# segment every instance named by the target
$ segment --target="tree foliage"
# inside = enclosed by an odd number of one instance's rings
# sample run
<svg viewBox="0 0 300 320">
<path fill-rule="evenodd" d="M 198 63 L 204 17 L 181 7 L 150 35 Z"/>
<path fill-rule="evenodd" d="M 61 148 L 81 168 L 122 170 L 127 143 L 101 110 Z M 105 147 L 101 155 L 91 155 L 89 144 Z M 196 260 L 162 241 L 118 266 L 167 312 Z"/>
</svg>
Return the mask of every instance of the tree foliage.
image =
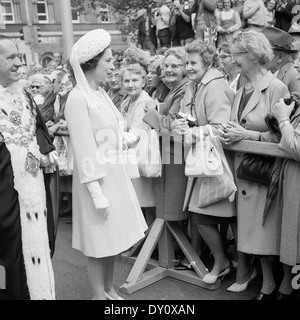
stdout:
<svg viewBox="0 0 300 320">
<path fill-rule="evenodd" d="M 153 0 L 71 0 L 72 9 L 73 8 L 81 12 L 85 12 L 97 11 L 97 8 L 102 5 L 108 5 L 113 9 L 118 12 L 118 13 L 123 14 L 127 13 L 128 11 L 137 10 L 143 8 L 148 8 L 151 3 L 153 3 Z"/>
</svg>

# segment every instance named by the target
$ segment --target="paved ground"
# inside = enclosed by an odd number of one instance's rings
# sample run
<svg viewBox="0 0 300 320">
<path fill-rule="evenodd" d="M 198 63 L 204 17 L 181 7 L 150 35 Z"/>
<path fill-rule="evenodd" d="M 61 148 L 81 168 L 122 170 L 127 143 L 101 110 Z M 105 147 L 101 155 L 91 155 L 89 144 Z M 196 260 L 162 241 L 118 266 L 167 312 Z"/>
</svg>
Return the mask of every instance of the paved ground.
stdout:
<svg viewBox="0 0 300 320">
<path fill-rule="evenodd" d="M 73 249 L 71 245 L 71 233 L 72 225 L 65 222 L 70 218 L 60 218 L 56 244 L 56 249 L 53 261 L 55 275 L 57 300 L 91 300 L 92 296 L 87 273 L 86 260 L 82 253 Z M 249 300 L 259 292 L 261 280 L 260 273 L 253 285 L 245 292 L 237 294 L 228 292 L 225 289 L 234 282 L 235 278 L 234 270 L 225 278 L 220 288 L 212 291 L 172 278 L 166 278 L 140 290 L 128 295 L 120 293 L 126 300 L 217 300 Z M 115 284 L 117 289 L 124 284 L 133 265 L 118 257 L 116 262 L 115 271 Z"/>
</svg>

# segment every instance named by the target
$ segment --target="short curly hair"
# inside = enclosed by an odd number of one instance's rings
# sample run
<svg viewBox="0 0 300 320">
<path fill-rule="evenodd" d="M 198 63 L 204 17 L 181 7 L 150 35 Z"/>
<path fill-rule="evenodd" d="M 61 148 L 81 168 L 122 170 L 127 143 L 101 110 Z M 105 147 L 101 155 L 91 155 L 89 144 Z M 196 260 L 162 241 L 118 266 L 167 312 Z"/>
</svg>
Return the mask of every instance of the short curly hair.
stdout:
<svg viewBox="0 0 300 320">
<path fill-rule="evenodd" d="M 239 32 L 233 37 L 232 44 L 242 51 L 246 50 L 249 54 L 251 60 L 257 60 L 258 64 L 265 65 L 273 59 L 274 55 L 270 42 L 267 38 L 262 32 L 251 29 L 246 29 Z"/>
<path fill-rule="evenodd" d="M 194 41 L 186 45 L 185 48 L 187 54 L 194 53 L 195 53 L 199 54 L 202 59 L 205 66 L 208 67 L 212 65 L 214 61 L 214 58 L 216 54 L 216 50 L 215 46 L 208 44 L 207 44 L 200 40 L 194 40 Z"/>
<path fill-rule="evenodd" d="M 130 73 L 142 76 L 142 77 L 145 81 L 146 85 L 147 83 L 147 76 L 146 72 L 142 66 L 140 64 L 136 63 L 134 64 L 126 65 L 121 68 L 120 73 L 120 77 L 121 81 L 123 81 L 123 77 L 125 72 L 130 72 Z"/>
<path fill-rule="evenodd" d="M 185 51 L 184 47 L 171 47 L 173 48 L 169 48 L 165 53 L 164 56 L 165 60 L 168 56 L 172 55 L 176 57 L 177 59 L 181 60 L 183 64 L 185 64 L 186 58 L 186 49 Z"/>
</svg>

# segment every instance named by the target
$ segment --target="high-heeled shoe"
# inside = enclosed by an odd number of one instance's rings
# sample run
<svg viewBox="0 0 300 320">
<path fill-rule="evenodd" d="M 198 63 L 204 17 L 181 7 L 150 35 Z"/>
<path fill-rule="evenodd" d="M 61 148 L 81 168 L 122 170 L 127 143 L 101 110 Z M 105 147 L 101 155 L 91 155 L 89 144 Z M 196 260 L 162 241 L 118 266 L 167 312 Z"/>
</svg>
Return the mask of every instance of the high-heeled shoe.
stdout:
<svg viewBox="0 0 300 320">
<path fill-rule="evenodd" d="M 120 296 L 119 295 L 117 299 L 113 297 L 109 294 L 106 292 L 104 292 L 107 299 L 108 300 L 123 300 L 125 299 Z"/>
<path fill-rule="evenodd" d="M 272 293 L 268 294 L 267 294 L 260 292 L 259 293 L 257 296 L 250 300 L 261 300 L 259 301 L 266 300 L 276 300 L 275 297 L 276 299 L 276 295 L 277 293 L 275 289 L 274 289 Z"/>
<path fill-rule="evenodd" d="M 257 272 L 255 268 L 254 269 L 252 273 L 247 281 L 241 284 L 235 283 L 229 287 L 228 286 L 227 291 L 232 292 L 239 293 L 237 292 L 242 292 L 246 290 L 248 290 L 247 289 L 251 282 L 252 283 L 254 279 L 257 275 Z"/>
<path fill-rule="evenodd" d="M 219 278 L 224 278 L 225 276 L 226 275 L 230 273 L 230 267 L 227 268 L 219 273 L 218 275 L 214 276 L 209 273 L 204 276 L 202 280 L 204 282 L 208 284 L 214 284 L 218 279 Z"/>
</svg>

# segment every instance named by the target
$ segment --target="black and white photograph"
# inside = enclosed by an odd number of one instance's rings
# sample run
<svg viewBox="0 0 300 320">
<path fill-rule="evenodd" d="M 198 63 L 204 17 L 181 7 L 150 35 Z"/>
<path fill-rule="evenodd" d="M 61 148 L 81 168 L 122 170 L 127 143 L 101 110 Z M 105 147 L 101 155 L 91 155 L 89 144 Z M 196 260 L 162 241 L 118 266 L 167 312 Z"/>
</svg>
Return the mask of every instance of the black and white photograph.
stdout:
<svg viewBox="0 0 300 320">
<path fill-rule="evenodd" d="M 6 301 L 103 301 L 97 308 L 99 317 L 141 318 L 166 316 L 200 317 L 204 306 L 197 301 L 300 301 L 300 0 L 0 0 L 0 303 L 4 307 Z"/>
</svg>

